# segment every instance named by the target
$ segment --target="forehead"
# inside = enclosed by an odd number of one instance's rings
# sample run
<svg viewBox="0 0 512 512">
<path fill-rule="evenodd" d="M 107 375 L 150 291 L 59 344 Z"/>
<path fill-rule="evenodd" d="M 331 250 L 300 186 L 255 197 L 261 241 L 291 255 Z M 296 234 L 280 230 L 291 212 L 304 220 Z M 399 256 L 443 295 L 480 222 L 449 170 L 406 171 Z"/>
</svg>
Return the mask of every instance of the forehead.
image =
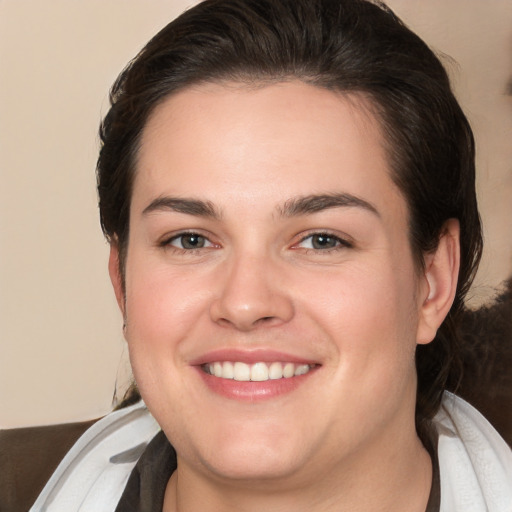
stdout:
<svg viewBox="0 0 512 512">
<path fill-rule="evenodd" d="M 234 83 L 202 85 L 188 88 L 171 96 L 156 108 L 146 125 L 141 140 L 134 191 L 136 196 L 154 197 L 167 194 L 175 196 L 207 195 L 209 200 L 219 204 L 229 199 L 226 190 L 232 190 L 231 199 L 259 205 L 274 197 L 276 204 L 283 201 L 287 193 L 291 196 L 331 192 L 345 192 L 379 199 L 385 187 L 387 195 L 398 192 L 391 179 L 380 124 L 372 112 L 372 104 L 361 95 L 342 94 L 299 82 L 288 82 L 257 87 L 251 87 Z"/>
</svg>

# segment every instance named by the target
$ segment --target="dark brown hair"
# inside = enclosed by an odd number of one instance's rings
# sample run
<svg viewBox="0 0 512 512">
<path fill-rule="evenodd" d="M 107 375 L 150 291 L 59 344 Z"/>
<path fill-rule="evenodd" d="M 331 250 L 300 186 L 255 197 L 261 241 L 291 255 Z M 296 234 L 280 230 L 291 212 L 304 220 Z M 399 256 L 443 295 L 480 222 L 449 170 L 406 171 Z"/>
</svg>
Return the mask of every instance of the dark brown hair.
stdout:
<svg viewBox="0 0 512 512">
<path fill-rule="evenodd" d="M 335 91 L 363 93 L 370 100 L 383 129 L 393 179 L 406 198 L 410 215 L 410 240 L 418 265 L 422 266 L 424 254 L 435 249 L 447 218 L 458 218 L 461 229 L 461 265 L 455 302 L 434 341 L 417 349 L 418 390 L 417 403 L 417 423 L 432 417 L 438 409 L 444 388 L 457 386 L 459 360 L 457 320 L 480 258 L 482 245 L 481 230 L 475 192 L 474 143 L 471 129 L 452 92 L 446 72 L 439 60 L 423 41 L 411 31 L 383 4 L 364 0 L 206 0 L 183 14 L 156 35 L 119 76 L 111 91 L 111 107 L 100 129 L 102 145 L 97 168 L 101 223 L 109 242 L 119 244 L 122 270 L 128 242 L 130 201 L 140 138 L 149 115 L 169 95 L 190 85 L 208 82 L 235 81 L 250 84 L 263 84 L 294 79 Z"/>
</svg>

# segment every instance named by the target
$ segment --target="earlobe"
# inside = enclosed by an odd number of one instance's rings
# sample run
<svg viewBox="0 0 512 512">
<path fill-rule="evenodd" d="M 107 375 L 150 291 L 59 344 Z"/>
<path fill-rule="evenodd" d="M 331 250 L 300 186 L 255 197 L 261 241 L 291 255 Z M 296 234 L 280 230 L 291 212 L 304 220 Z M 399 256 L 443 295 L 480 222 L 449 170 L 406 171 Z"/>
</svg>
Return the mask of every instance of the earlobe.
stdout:
<svg viewBox="0 0 512 512">
<path fill-rule="evenodd" d="M 452 306 L 456 291 L 460 261 L 460 244 L 459 240 L 460 230 L 458 219 L 449 219 L 445 224 L 436 251 L 425 256 L 424 285 L 420 300 L 420 314 L 417 335 L 417 344 L 427 344 L 433 340 L 439 328 Z"/>
<path fill-rule="evenodd" d="M 110 277 L 114 290 L 117 302 L 124 319 L 125 313 L 125 300 L 123 283 L 120 266 L 119 257 L 119 248 L 116 242 L 112 241 L 110 244 L 110 250 L 108 268 Z"/>
</svg>

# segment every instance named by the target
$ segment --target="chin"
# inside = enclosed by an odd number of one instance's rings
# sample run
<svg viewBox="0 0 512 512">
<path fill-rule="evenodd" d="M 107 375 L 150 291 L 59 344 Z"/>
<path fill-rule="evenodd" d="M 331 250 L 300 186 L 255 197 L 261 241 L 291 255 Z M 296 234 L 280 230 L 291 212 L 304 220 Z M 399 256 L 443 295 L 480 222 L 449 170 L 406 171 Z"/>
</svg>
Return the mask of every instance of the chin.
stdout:
<svg viewBox="0 0 512 512">
<path fill-rule="evenodd" d="M 231 480 L 245 480 L 254 482 L 271 480 L 281 480 L 292 476 L 300 470 L 303 465 L 299 460 L 285 453 L 279 448 L 270 449 L 269 447 L 262 449 L 257 447 L 231 449 L 227 452 L 222 451 L 215 454 L 212 461 L 204 460 L 204 465 L 212 472 L 223 478 Z"/>
<path fill-rule="evenodd" d="M 282 425 L 269 424 L 256 426 L 253 422 L 251 425 L 234 425 L 223 428 L 218 424 L 211 432 L 203 432 L 201 438 L 188 445 L 194 447 L 195 455 L 194 459 L 204 468 L 223 478 L 231 480 L 252 480 L 285 479 L 298 471 L 304 466 L 306 454 L 304 447 L 305 440 L 295 431 L 294 435 L 290 436 L 290 429 Z M 186 456 L 186 452 L 182 451 L 182 455 Z"/>
</svg>

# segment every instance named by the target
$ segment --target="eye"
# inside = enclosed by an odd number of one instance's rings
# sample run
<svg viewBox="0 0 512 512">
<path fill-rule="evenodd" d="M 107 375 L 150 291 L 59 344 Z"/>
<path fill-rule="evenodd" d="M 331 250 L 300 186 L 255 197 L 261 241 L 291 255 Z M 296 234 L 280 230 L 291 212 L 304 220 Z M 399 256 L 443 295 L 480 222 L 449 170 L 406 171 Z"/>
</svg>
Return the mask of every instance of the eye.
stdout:
<svg viewBox="0 0 512 512">
<path fill-rule="evenodd" d="M 313 233 L 303 238 L 298 245 L 303 248 L 307 249 L 320 250 L 327 250 L 341 248 L 347 248 L 352 246 L 352 244 L 345 240 L 337 236 L 327 233 Z"/>
<path fill-rule="evenodd" d="M 195 233 L 182 233 L 177 235 L 166 241 L 164 245 L 168 246 L 172 246 L 184 250 L 192 250 L 205 248 L 209 247 L 213 247 L 214 244 L 205 237 L 199 234 Z"/>
</svg>

